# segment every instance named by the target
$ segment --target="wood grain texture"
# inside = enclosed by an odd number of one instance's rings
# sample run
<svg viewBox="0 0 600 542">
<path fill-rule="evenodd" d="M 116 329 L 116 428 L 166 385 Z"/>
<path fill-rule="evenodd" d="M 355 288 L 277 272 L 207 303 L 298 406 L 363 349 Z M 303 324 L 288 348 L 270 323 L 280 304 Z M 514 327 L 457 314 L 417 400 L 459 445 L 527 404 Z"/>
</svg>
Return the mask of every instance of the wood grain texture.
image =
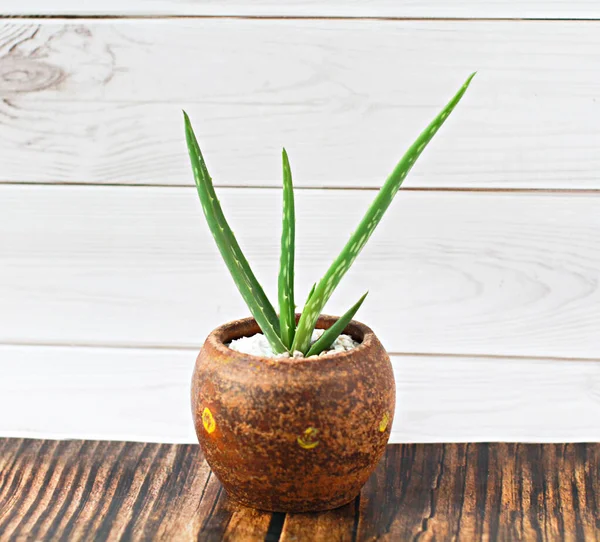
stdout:
<svg viewBox="0 0 600 542">
<path fill-rule="evenodd" d="M 90 441 L 63 442 L 1 439 L 0 444 L 0 537 L 4 540 L 166 540 L 170 541 L 207 540 L 339 541 L 456 539 L 477 540 L 599 540 L 600 444 L 470 444 L 390 445 L 377 469 L 355 502 L 332 512 L 284 516 L 249 510 L 230 503 L 203 459 L 198 446 Z"/>
<path fill-rule="evenodd" d="M 0 32 L 0 182 L 169 184 L 193 185 L 184 143 L 181 107 L 190 113 L 217 185 L 281 186 L 280 153 L 282 145 L 289 150 L 296 186 L 379 187 L 409 145 L 474 69 L 480 72 L 462 103 L 429 147 L 405 183 L 410 187 L 599 189 L 600 102 L 596 90 L 600 84 L 600 22 L 452 21 L 372 21 L 328 20 L 152 19 L 104 21 L 4 21 Z"/>
<path fill-rule="evenodd" d="M 60 347 L 2 347 L 0 351 L 0 431 L 1 436 L 48 438 L 77 438 L 182 443 L 196 443 L 189 398 L 191 375 L 197 351 L 193 350 L 170 350 Z M 472 442 L 477 441 L 570 442 L 600 441 L 600 362 L 526 359 L 428 356 L 392 356 L 397 388 L 397 402 L 390 442 Z"/>
<path fill-rule="evenodd" d="M 389 352 L 600 358 L 600 289 L 599 195 L 460 193 L 426 193 L 406 191 L 400 194 L 365 249 L 326 307 L 325 313 L 343 314 L 358 292 L 371 291 L 357 318 L 373 328 Z M 224 266 L 203 219 L 194 188 L 4 186 L 0 188 L 0 214 L 3 222 L 0 240 L 0 343 L 199 347 L 209 332 L 220 324 L 249 314 Z M 301 298 L 337 254 L 373 197 L 373 192 L 302 190 L 297 193 L 297 292 Z M 272 300 L 276 298 L 281 202 L 281 190 L 220 189 L 220 195 L 226 213 L 253 268 Z"/>
<path fill-rule="evenodd" d="M 4 464 L 0 478 L 0 539 L 5 540 L 199 540 L 213 541 L 228 540 L 264 540 L 268 530 L 271 514 L 230 506 L 220 485 L 204 461 L 197 445 L 180 446 L 155 444 L 83 441 L 55 441 L 1 440 L 0 459 Z"/>
<path fill-rule="evenodd" d="M 290 17 L 422 17 L 446 18 L 450 17 L 471 18 L 600 18 L 600 10 L 595 0 L 528 0 L 518 1 L 494 0 L 483 2 L 468 0 L 449 2 L 442 0 L 371 0 L 367 2 L 356 0 L 329 0 L 325 2 L 317 0 L 299 0 L 282 2 L 275 0 L 129 0 L 125 2 L 117 0 L 66 0 L 54 1 L 50 6 L 46 0 L 29 0 L 25 3 L 14 0 L 4 0 L 1 13 L 8 15 L 110 15 L 157 16 L 164 15 Z"/>
</svg>

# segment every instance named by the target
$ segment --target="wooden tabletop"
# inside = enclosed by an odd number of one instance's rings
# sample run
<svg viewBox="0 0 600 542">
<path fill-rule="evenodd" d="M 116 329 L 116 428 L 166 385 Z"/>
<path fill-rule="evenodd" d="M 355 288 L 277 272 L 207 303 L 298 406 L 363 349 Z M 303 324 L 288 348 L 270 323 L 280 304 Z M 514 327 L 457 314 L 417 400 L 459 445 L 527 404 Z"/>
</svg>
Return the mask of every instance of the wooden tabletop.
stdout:
<svg viewBox="0 0 600 542">
<path fill-rule="evenodd" d="M 356 501 L 342 508 L 319 514 L 273 514 L 240 507 L 231 503 L 206 464 L 198 446 L 91 441 L 67 441 L 0 439 L 0 540 L 163 540 L 172 541 L 203 540 L 339 541 L 386 540 L 600 540 L 600 444 L 445 444 L 389 445 L 384 458 Z"/>
</svg>

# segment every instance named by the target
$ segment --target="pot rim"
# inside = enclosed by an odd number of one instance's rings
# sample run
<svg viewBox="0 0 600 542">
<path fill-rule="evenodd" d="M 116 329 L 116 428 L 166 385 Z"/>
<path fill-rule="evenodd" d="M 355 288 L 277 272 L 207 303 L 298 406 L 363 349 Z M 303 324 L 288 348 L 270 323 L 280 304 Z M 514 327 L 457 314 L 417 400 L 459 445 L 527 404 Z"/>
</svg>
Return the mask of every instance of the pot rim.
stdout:
<svg viewBox="0 0 600 542">
<path fill-rule="evenodd" d="M 260 328 L 253 317 L 230 321 L 214 329 L 208 336 L 206 340 L 210 347 L 218 351 L 223 355 L 231 357 L 240 361 L 247 360 L 247 358 L 270 365 L 300 365 L 312 363 L 319 361 L 337 361 L 347 359 L 362 352 L 367 349 L 372 348 L 378 341 L 373 331 L 367 325 L 353 319 L 345 328 L 355 340 L 360 337 L 360 343 L 354 348 L 348 351 L 330 353 L 320 356 L 305 358 L 272 358 L 239 352 L 230 348 L 225 343 L 248 335 L 250 329 L 255 330 L 252 334 L 261 332 Z M 321 314 L 317 321 L 316 329 L 328 329 L 339 317 Z M 241 327 L 241 331 L 236 333 Z"/>
</svg>

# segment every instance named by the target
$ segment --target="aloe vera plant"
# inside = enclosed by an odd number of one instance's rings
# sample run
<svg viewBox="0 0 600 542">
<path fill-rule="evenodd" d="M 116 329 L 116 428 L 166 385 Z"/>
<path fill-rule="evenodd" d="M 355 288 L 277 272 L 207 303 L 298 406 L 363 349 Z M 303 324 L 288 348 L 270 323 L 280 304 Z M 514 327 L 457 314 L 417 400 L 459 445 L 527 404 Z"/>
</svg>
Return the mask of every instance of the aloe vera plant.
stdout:
<svg viewBox="0 0 600 542">
<path fill-rule="evenodd" d="M 329 348 L 343 331 L 363 302 L 366 294 L 311 346 L 311 338 L 318 319 L 326 303 L 373 233 L 415 162 L 462 98 L 475 74 L 473 72 L 449 102 L 411 145 L 377 194 L 357 228 L 323 277 L 311 289 L 297 325 L 295 317 L 294 292 L 295 236 L 295 207 L 291 171 L 287 153 L 283 149 L 283 220 L 281 240 L 281 251 L 278 287 L 279 316 L 252 271 L 223 213 L 188 116 L 184 113 L 187 143 L 197 190 L 207 222 L 222 256 L 242 296 L 275 353 L 299 351 L 308 356 L 316 355 Z"/>
</svg>

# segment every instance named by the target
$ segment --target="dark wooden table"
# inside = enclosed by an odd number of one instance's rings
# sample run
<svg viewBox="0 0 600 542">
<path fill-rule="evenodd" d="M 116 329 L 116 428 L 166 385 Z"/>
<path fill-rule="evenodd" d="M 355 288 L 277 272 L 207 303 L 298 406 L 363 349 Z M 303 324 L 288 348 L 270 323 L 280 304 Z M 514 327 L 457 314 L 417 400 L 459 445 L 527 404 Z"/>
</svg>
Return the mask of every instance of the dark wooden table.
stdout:
<svg viewBox="0 0 600 542">
<path fill-rule="evenodd" d="M 232 505 L 203 459 L 198 446 L 91 441 L 68 441 L 0 439 L 0 540 L 164 540 L 168 541 L 257 540 L 306 541 L 367 540 L 600 540 L 600 444 L 456 444 L 392 445 L 359 497 L 353 503 L 333 511 L 315 514 L 272 514 Z"/>
</svg>

